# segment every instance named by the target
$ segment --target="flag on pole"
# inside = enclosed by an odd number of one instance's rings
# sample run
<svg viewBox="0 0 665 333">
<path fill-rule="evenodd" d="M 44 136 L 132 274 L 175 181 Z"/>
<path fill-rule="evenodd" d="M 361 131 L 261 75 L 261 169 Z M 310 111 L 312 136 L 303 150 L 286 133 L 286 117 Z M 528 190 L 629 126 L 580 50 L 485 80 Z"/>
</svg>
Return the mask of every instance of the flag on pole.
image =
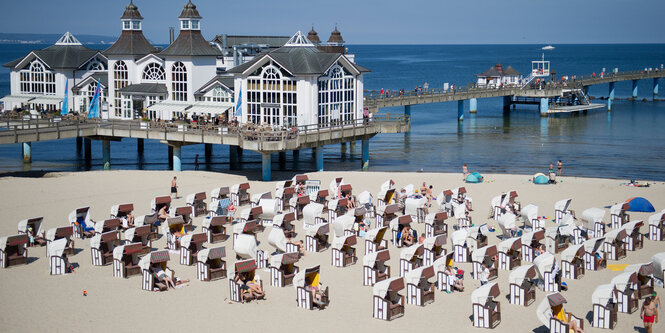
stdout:
<svg viewBox="0 0 665 333">
<path fill-rule="evenodd" d="M 235 115 L 236 117 L 240 118 L 241 116 L 242 110 L 241 112 L 242 100 L 242 89 L 240 89 L 236 106 Z"/>
<path fill-rule="evenodd" d="M 99 101 L 101 90 L 100 81 L 98 81 L 88 110 L 88 119 L 92 119 L 97 118 L 99 117 L 100 101 Z"/>
<path fill-rule="evenodd" d="M 65 94 L 61 109 L 61 115 L 67 115 L 68 113 L 68 98 L 69 100 L 68 91 L 68 80 L 66 80 Z"/>
</svg>

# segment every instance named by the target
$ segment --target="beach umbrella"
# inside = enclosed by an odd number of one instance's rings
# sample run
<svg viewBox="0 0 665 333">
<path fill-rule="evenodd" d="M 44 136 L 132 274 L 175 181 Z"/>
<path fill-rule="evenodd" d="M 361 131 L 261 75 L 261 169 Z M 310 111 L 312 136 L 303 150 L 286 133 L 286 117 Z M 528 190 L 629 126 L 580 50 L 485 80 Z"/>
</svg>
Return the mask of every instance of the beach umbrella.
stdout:
<svg viewBox="0 0 665 333">
<path fill-rule="evenodd" d="M 538 173 L 533 176 L 533 183 L 541 185 L 548 184 L 549 180 L 548 177 L 541 173 Z"/>
<path fill-rule="evenodd" d="M 635 212 L 655 212 L 655 210 L 653 206 L 647 199 L 640 197 L 636 197 L 629 199 L 626 201 L 629 205 L 629 207 L 628 211 Z"/>
<path fill-rule="evenodd" d="M 468 175 L 467 174 L 466 181 L 468 183 L 482 183 L 483 181 L 483 177 L 480 173 L 476 172 L 475 172 Z"/>
</svg>

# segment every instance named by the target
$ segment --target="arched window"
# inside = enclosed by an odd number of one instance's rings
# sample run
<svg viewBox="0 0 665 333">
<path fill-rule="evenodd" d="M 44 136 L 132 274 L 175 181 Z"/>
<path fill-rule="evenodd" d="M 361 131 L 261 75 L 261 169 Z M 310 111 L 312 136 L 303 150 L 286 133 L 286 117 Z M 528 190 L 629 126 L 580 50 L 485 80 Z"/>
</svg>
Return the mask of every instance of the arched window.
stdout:
<svg viewBox="0 0 665 333">
<path fill-rule="evenodd" d="M 155 81 L 164 81 L 165 79 L 165 73 L 164 69 L 160 64 L 154 63 L 149 63 L 144 69 L 143 74 L 143 78 L 144 80 Z"/>
<path fill-rule="evenodd" d="M 32 85 L 31 91 L 34 93 L 43 93 L 44 70 L 44 67 L 38 62 L 33 62 L 30 67 L 30 73 Z"/>
<path fill-rule="evenodd" d="M 55 76 L 52 72 L 48 71 L 42 63 L 36 60 L 37 61 L 32 62 L 29 68 L 21 71 L 19 75 L 20 87 L 20 91 L 24 93 L 31 93 L 51 95 L 55 95 Z"/>
<path fill-rule="evenodd" d="M 318 121 L 319 125 L 325 126 L 348 122 L 355 120 L 354 105 L 355 100 L 354 77 L 338 64 L 337 64 L 329 70 L 327 74 L 319 78 L 318 87 L 319 92 Z"/>
<path fill-rule="evenodd" d="M 253 77 L 248 78 L 248 86 L 246 96 L 248 121 L 257 124 L 267 124 L 288 127 L 297 126 L 296 107 L 296 82 L 282 72 L 276 65 L 269 63 Z"/>
<path fill-rule="evenodd" d="M 187 70 L 185 66 L 182 62 L 176 62 L 172 67 L 172 99 L 175 101 L 187 101 Z"/>
<path fill-rule="evenodd" d="M 105 69 L 105 67 L 103 63 L 96 59 L 92 61 L 91 61 L 88 66 L 87 69 L 89 71 L 104 71 Z"/>
<path fill-rule="evenodd" d="M 115 115 L 118 117 L 122 117 L 122 109 L 123 105 L 120 91 L 119 90 L 125 87 L 129 84 L 128 77 L 128 72 L 126 64 L 122 61 L 119 61 L 114 64 L 113 80 L 114 90 L 114 103 Z"/>
</svg>

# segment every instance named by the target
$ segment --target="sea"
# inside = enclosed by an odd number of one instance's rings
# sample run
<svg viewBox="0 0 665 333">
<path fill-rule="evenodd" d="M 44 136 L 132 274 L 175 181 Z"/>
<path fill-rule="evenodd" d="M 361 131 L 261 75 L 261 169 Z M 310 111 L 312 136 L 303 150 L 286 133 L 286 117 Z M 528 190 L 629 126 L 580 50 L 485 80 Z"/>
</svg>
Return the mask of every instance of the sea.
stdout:
<svg viewBox="0 0 665 333">
<path fill-rule="evenodd" d="M 471 171 L 483 173 L 510 173 L 528 175 L 547 171 L 549 164 L 562 160 L 564 176 L 574 176 L 637 180 L 665 181 L 665 101 L 653 101 L 653 80 L 641 80 L 638 84 L 638 100 L 621 100 L 632 96 L 631 81 L 616 84 L 615 100 L 611 112 L 601 109 L 581 114 L 569 114 L 541 118 L 536 106 L 520 106 L 508 113 L 503 113 L 502 98 L 479 99 L 477 114 L 468 114 L 468 101 L 463 122 L 457 122 L 457 102 L 418 105 L 411 107 L 411 131 L 407 133 L 377 135 L 370 140 L 370 170 L 394 172 L 461 172 L 462 163 L 466 163 Z M 642 70 L 646 67 L 660 68 L 665 61 L 665 44 L 557 45 L 553 51 L 541 51 L 542 45 L 348 45 L 349 52 L 355 54 L 356 62 L 372 70 L 363 78 L 366 90 L 409 90 L 427 83 L 431 89 L 443 87 L 445 83 L 463 86 L 475 81 L 475 75 L 486 70 L 498 62 L 528 74 L 532 60 L 548 59 L 557 76 L 588 75 L 617 68 L 621 71 Z M 0 145 L 0 172 L 98 170 L 103 168 L 101 142 L 93 141 L 91 163 L 85 162 L 73 139 L 32 143 L 32 164 L 23 165 L 20 144 Z M 144 156 L 138 156 L 134 138 L 111 143 L 111 169 L 169 170 L 167 146 L 158 141 L 146 140 Z M 183 170 L 194 170 L 196 154 L 200 155 L 200 170 L 230 172 L 228 147 L 215 144 L 211 158 L 204 159 L 204 145 L 191 145 L 182 148 Z M 359 142 L 355 146 L 327 145 L 324 150 L 324 170 L 361 170 L 361 146 Z M 277 153 L 272 155 L 272 169 L 290 172 L 307 172 L 316 170 L 311 150 L 305 149 L 296 155 L 287 152 L 285 161 L 280 161 Z M 0 62 L 5 63 L 48 45 L 5 45 L 0 45 Z M 251 151 L 243 151 L 239 172 L 259 176 L 261 167 L 261 155 Z M 0 70 L 0 97 L 9 94 L 9 70 L 3 66 Z M 589 94 L 595 97 L 608 97 L 608 84 L 590 87 Z M 385 108 L 380 112 L 399 115 L 404 113 L 404 108 Z M 661 80 L 661 96 L 665 96 L 665 80 Z M 91 48 L 105 49 L 102 44 Z M 597 103 L 607 102 L 596 98 Z"/>
</svg>

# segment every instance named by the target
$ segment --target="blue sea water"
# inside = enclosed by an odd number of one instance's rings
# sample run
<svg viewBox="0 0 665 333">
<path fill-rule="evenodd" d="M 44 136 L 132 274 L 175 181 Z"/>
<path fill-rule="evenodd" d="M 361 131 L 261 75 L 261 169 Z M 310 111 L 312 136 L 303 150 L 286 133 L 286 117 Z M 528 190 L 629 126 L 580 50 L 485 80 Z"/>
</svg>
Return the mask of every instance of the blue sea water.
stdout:
<svg viewBox="0 0 665 333">
<path fill-rule="evenodd" d="M 386 171 L 460 172 L 462 163 L 468 163 L 470 170 L 482 172 L 532 174 L 546 171 L 550 162 L 563 161 L 565 175 L 628 179 L 665 180 L 665 101 L 652 101 L 653 80 L 641 80 L 639 84 L 639 101 L 614 101 L 612 113 L 604 110 L 591 111 L 584 115 L 569 115 L 545 118 L 540 117 L 535 106 L 521 106 L 507 114 L 502 113 L 502 98 L 478 100 L 478 114 L 466 113 L 463 123 L 457 123 L 457 102 L 413 106 L 411 132 L 406 134 L 380 134 L 370 140 L 370 170 Z M 442 87 L 444 82 L 462 86 L 474 81 L 476 75 L 498 62 L 506 66 L 510 65 L 522 73 L 528 73 L 531 61 L 542 57 L 541 45 L 349 45 L 358 63 L 372 70 L 365 78 L 365 89 L 411 89 L 428 81 L 430 88 Z M 621 71 L 658 67 L 665 62 L 665 44 L 618 44 L 614 45 L 555 45 L 556 49 L 544 53 L 558 75 L 588 75 L 617 67 Z M 86 165 L 72 140 L 32 143 L 33 164 L 24 167 L 21 157 L 21 145 L 0 145 L 0 171 L 46 170 L 51 171 L 93 170 L 101 169 L 101 143 L 93 141 L 92 162 Z M 111 143 L 113 169 L 168 170 L 167 147 L 157 141 L 146 141 L 144 157 L 139 160 L 134 139 Z M 228 146 L 215 145 L 212 158 L 205 162 L 203 144 L 183 147 L 183 169 L 194 169 L 194 155 L 200 154 L 201 170 L 229 171 Z M 339 144 L 327 146 L 324 151 L 326 170 L 360 170 L 360 143 L 352 151 L 349 147 L 344 154 Z M 310 150 L 303 150 L 295 160 L 290 152 L 283 167 L 289 171 L 310 171 L 315 168 Z M 5 63 L 46 45 L 0 45 L 0 62 Z M 241 168 L 252 175 L 260 172 L 261 155 L 247 150 L 243 155 Z M 9 94 L 9 70 L 3 67 L 0 71 L 0 95 Z M 616 83 L 616 98 L 631 97 L 631 82 Z M 608 85 L 598 85 L 590 88 L 591 96 L 608 96 Z M 403 108 L 388 108 L 381 112 L 402 114 Z M 278 157 L 273 155 L 273 171 L 280 168 Z M 661 96 L 665 94 L 665 80 L 661 80 Z"/>
</svg>

